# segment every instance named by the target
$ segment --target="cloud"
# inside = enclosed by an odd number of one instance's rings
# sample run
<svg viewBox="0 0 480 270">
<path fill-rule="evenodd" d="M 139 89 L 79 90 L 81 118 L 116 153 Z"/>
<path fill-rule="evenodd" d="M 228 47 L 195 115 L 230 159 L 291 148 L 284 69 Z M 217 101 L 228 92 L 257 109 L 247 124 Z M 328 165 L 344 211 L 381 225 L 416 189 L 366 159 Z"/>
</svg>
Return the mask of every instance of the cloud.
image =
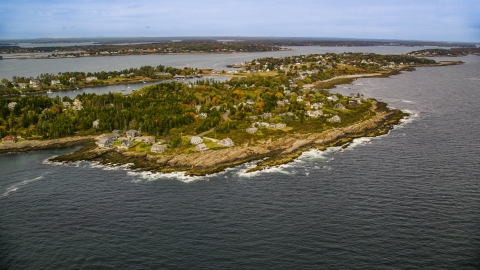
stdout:
<svg viewBox="0 0 480 270">
<path fill-rule="evenodd" d="M 367 3 L 351 0 L 326 1 L 310 0 L 284 1 L 280 0 L 274 1 L 234 0 L 226 1 L 206 0 L 202 1 L 184 0 L 181 5 L 172 1 L 164 1 L 160 4 L 152 0 L 138 0 L 133 3 L 126 0 L 117 0 L 114 5 L 104 0 L 90 0 L 65 2 L 58 0 L 24 0 L 21 5 L 11 0 L 4 0 L 0 5 L 0 17 L 14 26 L 9 31 L 1 30 L 0 35 L 12 38 L 31 38 L 41 36 L 59 36 L 67 34 L 58 32 L 58 25 L 73 24 L 77 26 L 75 34 L 80 36 L 129 36 L 150 35 L 159 36 L 178 35 L 283 36 L 303 36 L 373 38 L 419 39 L 442 40 L 478 40 L 478 29 L 480 8 L 476 0 L 426 0 L 422 1 L 406 0 L 401 1 L 383 0 L 371 0 Z"/>
</svg>

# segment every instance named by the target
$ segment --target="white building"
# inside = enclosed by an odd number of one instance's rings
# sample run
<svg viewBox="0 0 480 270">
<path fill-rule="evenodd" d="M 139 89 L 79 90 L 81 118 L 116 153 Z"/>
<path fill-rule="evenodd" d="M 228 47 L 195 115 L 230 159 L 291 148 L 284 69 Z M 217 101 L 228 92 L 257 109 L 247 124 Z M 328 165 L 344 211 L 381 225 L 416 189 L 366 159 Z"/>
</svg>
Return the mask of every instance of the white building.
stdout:
<svg viewBox="0 0 480 270">
<path fill-rule="evenodd" d="M 321 108 L 322 108 L 323 104 L 324 103 L 314 103 L 310 105 L 311 109 L 317 110 Z"/>
<path fill-rule="evenodd" d="M 333 95 L 326 98 L 329 100 L 334 101 L 338 101 L 338 97 L 335 95 Z"/>
<path fill-rule="evenodd" d="M 155 144 L 151 147 L 150 151 L 156 153 L 161 153 L 165 151 L 166 151 L 167 147 L 167 145 L 157 144 Z"/>
<path fill-rule="evenodd" d="M 97 80 L 97 77 L 91 76 L 93 77 L 86 77 L 86 79 L 85 79 L 87 83 L 93 81 Z"/>
<path fill-rule="evenodd" d="M 234 145 L 233 141 L 229 138 L 224 138 L 226 139 L 223 139 L 219 142 L 217 143 L 222 146 L 229 147 L 234 146 Z"/>
<path fill-rule="evenodd" d="M 252 127 L 251 128 L 247 128 L 246 131 L 247 132 L 252 134 L 257 132 L 258 130 L 258 128 Z"/>
<path fill-rule="evenodd" d="M 337 115 L 335 115 L 328 120 L 329 122 L 336 123 L 341 122 L 341 120 L 339 116 Z"/>
<path fill-rule="evenodd" d="M 323 111 L 321 110 L 316 110 L 314 111 L 307 111 L 306 114 L 307 116 L 315 118 L 320 116 L 323 115 Z"/>
<path fill-rule="evenodd" d="M 77 99 L 76 98 L 73 102 L 74 108 L 72 109 L 79 111 L 77 110 L 81 110 L 83 109 L 82 102 Z"/>
<path fill-rule="evenodd" d="M 190 139 L 190 143 L 197 145 L 202 143 L 203 141 L 204 140 L 197 136 L 192 136 Z"/>
<path fill-rule="evenodd" d="M 208 147 L 203 143 L 199 144 L 194 148 L 198 151 L 203 151 L 208 150 Z"/>
<path fill-rule="evenodd" d="M 17 102 L 9 102 L 11 103 L 7 103 L 9 104 L 7 105 L 9 109 L 14 109 L 14 108 L 17 104 Z"/>
</svg>

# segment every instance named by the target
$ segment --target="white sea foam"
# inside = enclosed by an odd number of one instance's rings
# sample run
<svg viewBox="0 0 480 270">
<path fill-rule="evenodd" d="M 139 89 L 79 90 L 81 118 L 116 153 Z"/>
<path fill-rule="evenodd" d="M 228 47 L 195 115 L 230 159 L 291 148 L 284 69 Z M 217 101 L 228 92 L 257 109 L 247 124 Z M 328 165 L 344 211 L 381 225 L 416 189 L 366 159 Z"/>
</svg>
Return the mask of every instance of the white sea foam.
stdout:
<svg viewBox="0 0 480 270">
<path fill-rule="evenodd" d="M 420 116 L 421 115 L 417 112 L 409 110 L 404 110 L 402 111 L 409 114 L 409 116 L 400 120 L 400 124 L 395 126 L 395 128 L 400 128 L 407 124 L 409 124 L 417 120 Z"/>
<path fill-rule="evenodd" d="M 45 173 L 44 175 L 31 179 L 25 180 L 21 182 L 14 184 L 9 187 L 5 189 L 5 191 L 2 195 L 2 197 L 6 197 L 7 196 L 11 193 L 17 191 L 19 188 L 24 186 L 30 183 L 44 178 Z"/>
<path fill-rule="evenodd" d="M 309 150 L 302 153 L 297 160 L 298 160 L 298 162 L 312 161 L 316 161 L 321 160 L 330 161 L 331 159 L 330 155 L 333 153 L 337 152 L 343 148 L 340 147 L 330 147 L 323 151 L 313 148 Z"/>
<path fill-rule="evenodd" d="M 185 175 L 185 172 L 160 173 L 156 173 L 145 171 L 127 171 L 127 175 L 131 176 L 134 178 L 131 182 L 138 183 L 145 181 L 168 180 L 177 180 L 183 182 L 188 183 L 201 180 L 208 180 L 208 176 L 189 176 Z"/>
<path fill-rule="evenodd" d="M 413 103 L 413 101 L 406 100 L 402 100 L 402 102 L 407 103 Z"/>
<path fill-rule="evenodd" d="M 64 162 L 50 161 L 50 159 L 55 157 L 58 155 L 53 155 L 55 156 L 51 156 L 47 158 L 42 161 L 42 164 L 45 164 L 57 166 L 63 165 L 65 164 Z"/>
<path fill-rule="evenodd" d="M 351 150 L 356 147 L 371 143 L 372 139 L 371 137 L 360 137 L 362 138 L 357 138 L 352 141 L 345 149 L 346 150 Z"/>
</svg>

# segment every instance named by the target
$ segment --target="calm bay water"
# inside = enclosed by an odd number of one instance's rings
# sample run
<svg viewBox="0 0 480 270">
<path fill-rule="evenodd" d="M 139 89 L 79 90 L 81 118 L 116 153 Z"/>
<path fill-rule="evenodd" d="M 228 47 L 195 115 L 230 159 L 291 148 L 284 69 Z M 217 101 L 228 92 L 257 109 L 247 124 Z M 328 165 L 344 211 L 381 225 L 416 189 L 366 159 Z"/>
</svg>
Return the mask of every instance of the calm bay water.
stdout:
<svg viewBox="0 0 480 270">
<path fill-rule="evenodd" d="M 476 269 L 480 266 L 480 142 L 480 122 L 477 103 L 480 98 L 480 57 L 468 56 L 460 59 L 467 63 L 459 66 L 424 68 L 383 79 L 358 79 L 351 85 L 343 85 L 334 90 L 346 94 L 359 92 L 389 103 L 393 107 L 408 111 L 413 115 L 387 135 L 371 139 L 359 139 L 347 149 L 332 148 L 324 152 L 309 151 L 292 163 L 252 174 L 244 172 L 254 164 L 247 164 L 207 177 L 186 177 L 179 173 L 159 175 L 101 166 L 86 162 L 67 165 L 52 164 L 45 161 L 49 157 L 69 152 L 75 149 L 50 150 L 11 155 L 0 155 L 0 269 L 112 269 L 206 268 L 305 269 Z"/>
<path fill-rule="evenodd" d="M 281 57 L 293 55 L 312 54 L 320 54 L 328 52 L 336 53 L 351 52 L 373 52 L 381 54 L 396 54 L 407 53 L 411 51 L 434 47 L 415 47 L 393 46 L 365 47 L 322 47 L 312 46 L 310 47 L 292 47 L 293 51 L 262 52 L 256 53 L 220 54 L 195 54 L 143 55 L 121 56 L 91 57 L 55 59 L 30 59 L 4 60 L 0 61 L 0 77 L 11 80 L 13 76 L 35 77 L 47 73 L 56 74 L 60 72 L 73 71 L 93 72 L 104 71 L 120 70 L 132 68 L 139 68 L 146 65 L 155 66 L 161 65 L 179 68 L 187 67 L 198 68 L 209 68 L 219 70 L 227 70 L 226 65 L 250 61 L 257 58 L 270 57 Z M 4 54 L 3 57 L 10 57 Z"/>
</svg>

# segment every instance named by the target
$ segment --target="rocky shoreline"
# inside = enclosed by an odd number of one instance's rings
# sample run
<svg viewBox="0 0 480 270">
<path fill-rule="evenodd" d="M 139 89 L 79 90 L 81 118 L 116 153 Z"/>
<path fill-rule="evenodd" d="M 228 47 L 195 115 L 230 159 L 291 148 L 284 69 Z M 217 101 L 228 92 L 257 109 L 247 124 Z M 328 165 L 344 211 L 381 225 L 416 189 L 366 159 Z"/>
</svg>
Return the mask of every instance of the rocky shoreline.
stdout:
<svg viewBox="0 0 480 270">
<path fill-rule="evenodd" d="M 359 137 L 373 137 L 388 133 L 400 120 L 408 115 L 399 110 L 377 110 L 375 116 L 369 119 L 346 127 L 331 129 L 320 133 L 300 134 L 289 134 L 277 140 L 254 145 L 245 145 L 217 150 L 186 154 L 172 155 L 164 155 L 149 153 L 139 153 L 113 148 L 97 148 L 93 141 L 83 141 L 84 147 L 77 152 L 50 159 L 56 162 L 94 161 L 106 165 L 122 165 L 129 164 L 131 169 L 136 169 L 154 172 L 183 172 L 187 175 L 193 175 L 200 176 L 218 172 L 248 162 L 258 160 L 257 166 L 248 172 L 260 170 L 269 167 L 289 163 L 306 151 L 313 148 L 324 150 L 329 147 L 344 145 Z"/>
<path fill-rule="evenodd" d="M 94 142 L 94 138 L 98 136 L 76 136 L 70 137 L 57 139 L 45 140 L 31 140 L 14 143 L 6 144 L 0 144 L 0 154 L 11 153 L 17 153 L 34 151 L 38 150 L 53 149 L 69 147 L 81 145 L 85 144 L 89 142 Z"/>
</svg>

